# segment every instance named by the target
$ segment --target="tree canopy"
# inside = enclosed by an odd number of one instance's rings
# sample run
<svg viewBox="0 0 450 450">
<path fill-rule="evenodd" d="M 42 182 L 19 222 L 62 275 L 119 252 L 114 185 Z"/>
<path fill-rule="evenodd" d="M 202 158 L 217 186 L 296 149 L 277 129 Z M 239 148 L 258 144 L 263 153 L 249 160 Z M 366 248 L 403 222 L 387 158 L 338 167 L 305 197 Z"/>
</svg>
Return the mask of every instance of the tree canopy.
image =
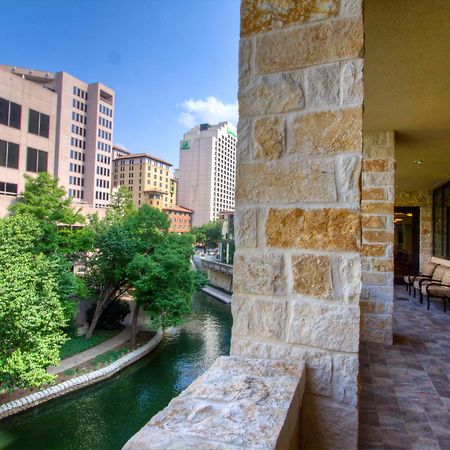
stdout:
<svg viewBox="0 0 450 450">
<path fill-rule="evenodd" d="M 124 216 L 107 217 L 96 225 L 94 245 L 95 251 L 87 262 L 86 284 L 91 287 L 97 299 L 97 307 L 88 332 L 88 337 L 92 335 L 99 317 L 109 303 L 117 299 L 131 288 L 130 279 L 128 275 L 128 266 L 138 254 L 147 255 L 154 251 L 155 247 L 163 240 L 163 235 L 169 229 L 169 220 L 167 215 L 156 209 L 143 205 L 138 209 Z"/>
<path fill-rule="evenodd" d="M 26 213 L 0 219 L 0 384 L 4 389 L 23 388 L 40 385 L 51 380 L 55 377 L 47 373 L 46 368 L 59 362 L 59 349 L 65 338 L 63 330 L 73 312 L 67 298 L 73 287 L 70 275 L 62 266 L 63 262 L 57 257 L 53 258 L 42 253 L 37 244 L 44 236 L 45 232 L 37 219 Z"/>
<path fill-rule="evenodd" d="M 218 221 L 211 221 L 199 227 L 193 227 L 191 232 L 195 238 L 195 242 L 200 244 L 207 248 L 215 248 L 222 239 L 222 221 L 216 220 Z"/>
<path fill-rule="evenodd" d="M 36 218 L 44 232 L 41 241 L 37 243 L 43 252 L 48 253 L 60 250 L 67 254 L 75 253 L 90 246 L 92 238 L 89 228 L 81 227 L 73 229 L 73 225 L 85 223 L 85 219 L 81 212 L 74 209 L 71 205 L 71 199 L 67 197 L 65 189 L 58 185 L 58 179 L 45 172 L 40 172 L 37 177 L 26 176 L 25 188 L 16 201 L 10 205 L 9 210 L 12 215 L 28 214 Z"/>
</svg>

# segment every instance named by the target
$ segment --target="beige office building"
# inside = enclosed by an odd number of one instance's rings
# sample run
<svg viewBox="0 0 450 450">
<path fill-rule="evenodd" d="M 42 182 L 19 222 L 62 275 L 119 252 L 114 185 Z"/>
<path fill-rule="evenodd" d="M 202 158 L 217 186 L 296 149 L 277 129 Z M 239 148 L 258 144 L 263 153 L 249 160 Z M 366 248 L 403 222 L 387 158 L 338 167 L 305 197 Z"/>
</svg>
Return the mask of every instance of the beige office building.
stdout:
<svg viewBox="0 0 450 450">
<path fill-rule="evenodd" d="M 0 97 L 7 101 L 12 101 L 9 93 L 15 88 L 17 96 L 17 80 L 24 84 L 23 90 L 32 92 L 33 103 L 45 103 L 51 97 L 56 106 L 52 112 L 54 118 L 50 117 L 50 126 L 49 139 L 53 144 L 51 161 L 49 160 L 46 170 L 53 175 L 57 176 L 75 205 L 79 205 L 87 212 L 91 212 L 93 208 L 104 208 L 109 204 L 110 198 L 112 167 L 112 146 L 114 126 L 114 91 L 101 83 L 86 83 L 65 72 L 57 73 L 0 65 L 0 72 L 4 81 Z M 18 178 L 23 178 L 23 171 L 19 165 Z M 41 120 L 41 116 L 33 115 L 33 121 Z M 22 127 L 21 132 L 28 134 L 28 130 Z M 1 130 L 0 140 L 4 136 Z M 22 191 L 19 184 L 18 192 Z"/>
<path fill-rule="evenodd" d="M 57 111 L 57 97 L 56 93 L 22 77 L 18 77 L 8 71 L 0 70 L 0 216 L 6 215 L 8 207 L 11 203 L 24 188 L 24 174 L 32 175 L 45 170 L 54 175 Z"/>
<path fill-rule="evenodd" d="M 128 187 L 132 193 L 133 203 L 137 206 L 147 204 L 161 210 L 165 207 L 174 206 L 176 203 L 176 194 L 177 184 L 171 174 L 171 170 L 172 164 L 159 158 L 143 153 L 138 154 L 127 154 L 117 157 L 113 162 L 113 188 L 124 186 Z"/>
<path fill-rule="evenodd" d="M 112 155 L 113 160 L 119 157 L 124 156 L 130 155 L 131 152 L 127 149 L 124 147 L 123 147 L 116 144 L 114 146 L 113 144 Z"/>
<path fill-rule="evenodd" d="M 180 153 L 178 177 L 179 181 L 178 193 L 179 203 L 188 208 L 194 210 L 193 219 L 193 225 L 198 226 L 219 218 L 219 212 L 234 210 L 235 177 L 236 161 L 236 150 L 237 134 L 236 129 L 230 122 L 221 122 L 216 125 L 202 124 L 185 133 L 180 144 Z"/>
</svg>

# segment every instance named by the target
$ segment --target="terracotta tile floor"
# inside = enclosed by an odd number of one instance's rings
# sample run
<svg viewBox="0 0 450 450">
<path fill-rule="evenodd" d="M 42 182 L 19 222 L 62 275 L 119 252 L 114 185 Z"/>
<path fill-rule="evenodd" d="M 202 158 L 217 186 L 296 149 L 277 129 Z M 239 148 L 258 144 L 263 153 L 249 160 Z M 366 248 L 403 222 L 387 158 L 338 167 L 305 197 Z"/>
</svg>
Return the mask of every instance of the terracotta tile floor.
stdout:
<svg viewBox="0 0 450 450">
<path fill-rule="evenodd" d="M 450 308 L 444 315 L 442 300 L 432 300 L 429 312 L 418 300 L 408 296 L 403 287 L 396 287 L 396 297 L 394 303 L 394 344 L 390 346 L 379 344 L 362 344 L 360 352 L 361 395 L 360 410 L 359 449 L 415 449 L 422 450 L 443 449 L 450 450 Z"/>
</svg>

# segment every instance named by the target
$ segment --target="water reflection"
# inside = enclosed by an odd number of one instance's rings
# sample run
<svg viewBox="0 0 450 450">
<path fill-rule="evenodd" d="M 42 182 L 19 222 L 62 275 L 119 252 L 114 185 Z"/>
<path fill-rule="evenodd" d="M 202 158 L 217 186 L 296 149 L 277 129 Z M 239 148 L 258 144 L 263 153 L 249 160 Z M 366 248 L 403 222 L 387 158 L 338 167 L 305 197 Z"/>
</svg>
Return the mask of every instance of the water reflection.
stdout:
<svg viewBox="0 0 450 450">
<path fill-rule="evenodd" d="M 120 373 L 112 379 L 81 391 L 51 402 L 33 410 L 0 422 L 0 438 L 5 432 L 15 440 L 3 446 L 8 449 L 103 449 L 107 450 L 118 449 L 156 413 L 165 407 L 173 397 L 177 395 L 210 366 L 218 356 L 229 353 L 231 326 L 231 315 L 229 306 L 212 299 L 205 294 L 199 293 L 193 297 L 193 317 L 182 327 L 172 329 L 170 334 L 166 334 L 160 346 L 148 357 Z"/>
</svg>

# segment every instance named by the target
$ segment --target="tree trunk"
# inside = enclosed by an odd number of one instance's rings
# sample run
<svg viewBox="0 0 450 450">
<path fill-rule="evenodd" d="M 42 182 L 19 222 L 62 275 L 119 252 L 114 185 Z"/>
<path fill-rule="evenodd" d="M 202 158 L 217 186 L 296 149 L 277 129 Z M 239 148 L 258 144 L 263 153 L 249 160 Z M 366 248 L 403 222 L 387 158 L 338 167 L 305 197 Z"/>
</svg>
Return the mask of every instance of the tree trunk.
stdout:
<svg viewBox="0 0 450 450">
<path fill-rule="evenodd" d="M 137 325 L 137 320 L 139 312 L 140 306 L 136 301 L 135 303 L 135 307 L 133 313 L 131 328 L 131 345 L 133 349 L 136 345 Z"/>
<path fill-rule="evenodd" d="M 95 311 L 92 320 L 90 324 L 86 335 L 86 339 L 87 339 L 91 338 L 94 332 L 97 325 L 99 319 L 106 303 L 105 301 L 101 302 L 101 301 L 97 303 Z"/>
</svg>

